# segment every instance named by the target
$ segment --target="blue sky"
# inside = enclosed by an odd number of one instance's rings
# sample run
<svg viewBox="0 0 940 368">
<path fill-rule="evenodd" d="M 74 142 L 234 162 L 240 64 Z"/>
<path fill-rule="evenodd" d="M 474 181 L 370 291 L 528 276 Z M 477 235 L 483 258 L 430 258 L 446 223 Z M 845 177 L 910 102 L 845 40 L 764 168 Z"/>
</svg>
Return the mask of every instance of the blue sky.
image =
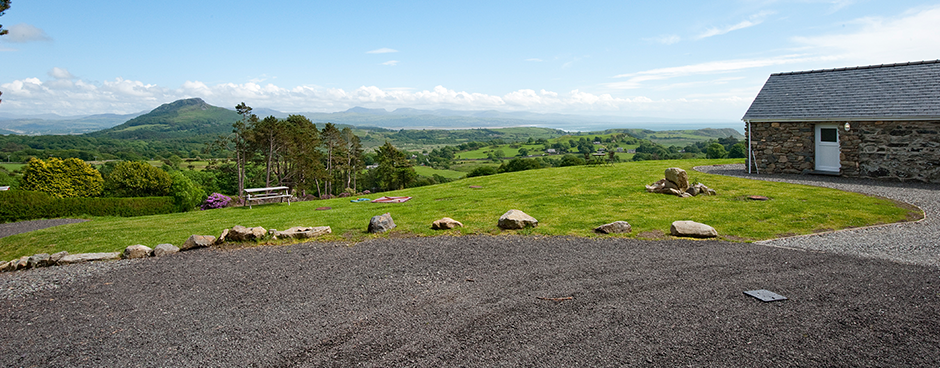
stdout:
<svg viewBox="0 0 940 368">
<path fill-rule="evenodd" d="M 319 1 L 45 1 L 15 0 L 0 22 L 11 33 L 0 37 L 0 113 L 76 115 L 141 112 L 181 98 L 200 97 L 214 105 L 232 108 L 238 103 L 290 112 L 335 112 L 353 107 L 520 111 L 573 114 L 738 121 L 770 73 L 936 59 L 940 58 L 940 1 L 763 1 L 749 0 L 645 2 L 623 1 L 475 1 L 471 2 Z"/>
</svg>

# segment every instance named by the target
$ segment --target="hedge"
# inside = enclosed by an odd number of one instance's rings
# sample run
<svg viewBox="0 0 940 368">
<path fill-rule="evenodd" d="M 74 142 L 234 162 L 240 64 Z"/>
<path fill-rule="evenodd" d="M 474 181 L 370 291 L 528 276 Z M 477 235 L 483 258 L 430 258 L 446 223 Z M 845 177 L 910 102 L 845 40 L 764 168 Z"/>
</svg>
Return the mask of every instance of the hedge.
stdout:
<svg viewBox="0 0 940 368">
<path fill-rule="evenodd" d="M 0 192 L 0 223 L 47 218 L 56 218 L 76 216 L 113 216 L 126 217 L 173 213 L 177 211 L 173 197 L 94 198 L 56 198 L 46 193 L 14 190 Z"/>
</svg>

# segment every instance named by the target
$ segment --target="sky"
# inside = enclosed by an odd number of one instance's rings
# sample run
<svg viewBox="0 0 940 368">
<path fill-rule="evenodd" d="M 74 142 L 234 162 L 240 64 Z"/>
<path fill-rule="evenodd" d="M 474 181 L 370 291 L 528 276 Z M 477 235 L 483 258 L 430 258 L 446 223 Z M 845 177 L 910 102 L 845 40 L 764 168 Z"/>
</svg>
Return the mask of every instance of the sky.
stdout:
<svg viewBox="0 0 940 368">
<path fill-rule="evenodd" d="M 286 112 L 337 112 L 353 107 L 512 111 L 722 121 L 739 121 L 771 73 L 940 59 L 940 1 L 809 0 L 645 1 L 277 1 L 108 1 L 14 0 L 0 21 L 9 34 L 0 37 L 0 114 L 28 115 L 52 113 L 66 116 L 149 111 L 161 104 L 198 96 L 213 105 L 232 108 L 239 103 Z"/>
</svg>

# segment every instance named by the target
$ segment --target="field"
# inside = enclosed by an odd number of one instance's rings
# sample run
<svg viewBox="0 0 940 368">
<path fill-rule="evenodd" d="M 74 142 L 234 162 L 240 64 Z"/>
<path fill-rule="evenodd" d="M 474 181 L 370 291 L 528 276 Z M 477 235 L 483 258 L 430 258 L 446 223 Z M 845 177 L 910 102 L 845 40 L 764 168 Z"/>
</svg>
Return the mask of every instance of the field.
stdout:
<svg viewBox="0 0 940 368">
<path fill-rule="evenodd" d="M 806 234 L 828 230 L 902 221 L 923 215 L 884 199 L 823 188 L 751 180 L 704 174 L 692 170 L 692 166 L 737 162 L 741 160 L 680 160 L 634 162 L 611 165 L 562 167 L 471 178 L 438 185 L 381 193 L 392 196 L 412 196 L 412 201 L 398 204 L 351 203 L 348 198 L 246 207 L 131 218 L 94 218 L 89 221 L 0 238 L 0 259 L 8 260 L 18 256 L 67 250 L 71 253 L 118 251 L 129 245 L 142 244 L 152 247 L 160 243 L 180 244 L 192 234 L 219 236 L 222 230 L 237 225 L 284 229 L 294 226 L 331 226 L 333 233 L 321 240 L 354 242 L 373 237 L 386 237 L 517 233 L 536 236 L 570 235 L 592 237 L 594 227 L 622 219 L 633 225 L 633 232 L 626 237 L 660 238 L 669 232 L 670 223 L 677 220 L 693 220 L 714 226 L 724 240 L 749 241 L 772 238 L 787 234 Z M 692 182 L 701 182 L 718 191 L 719 195 L 686 198 L 646 193 L 644 185 L 660 180 L 667 167 L 680 167 L 689 171 Z M 522 210 L 540 221 L 539 227 L 518 231 L 502 231 L 496 227 L 498 217 L 510 209 Z M 390 233 L 380 235 L 366 234 L 369 218 L 389 212 L 398 226 Z M 443 217 L 450 217 L 462 222 L 464 227 L 449 231 L 430 230 L 431 222 Z M 770 201 L 752 201 L 744 199 L 750 195 L 768 196 Z M 315 210 L 319 207 L 332 207 L 328 210 Z"/>
</svg>

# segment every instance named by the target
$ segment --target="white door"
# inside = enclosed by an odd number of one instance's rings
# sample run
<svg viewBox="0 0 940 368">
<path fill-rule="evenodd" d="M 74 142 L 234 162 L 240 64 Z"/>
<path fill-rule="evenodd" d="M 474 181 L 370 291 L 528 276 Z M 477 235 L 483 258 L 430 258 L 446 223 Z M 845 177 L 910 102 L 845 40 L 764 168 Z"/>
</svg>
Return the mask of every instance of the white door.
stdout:
<svg viewBox="0 0 940 368">
<path fill-rule="evenodd" d="M 815 171 L 839 173 L 841 167 L 840 154 L 840 146 L 838 134 L 838 126 L 829 124 L 820 124 L 815 126 Z"/>
</svg>

